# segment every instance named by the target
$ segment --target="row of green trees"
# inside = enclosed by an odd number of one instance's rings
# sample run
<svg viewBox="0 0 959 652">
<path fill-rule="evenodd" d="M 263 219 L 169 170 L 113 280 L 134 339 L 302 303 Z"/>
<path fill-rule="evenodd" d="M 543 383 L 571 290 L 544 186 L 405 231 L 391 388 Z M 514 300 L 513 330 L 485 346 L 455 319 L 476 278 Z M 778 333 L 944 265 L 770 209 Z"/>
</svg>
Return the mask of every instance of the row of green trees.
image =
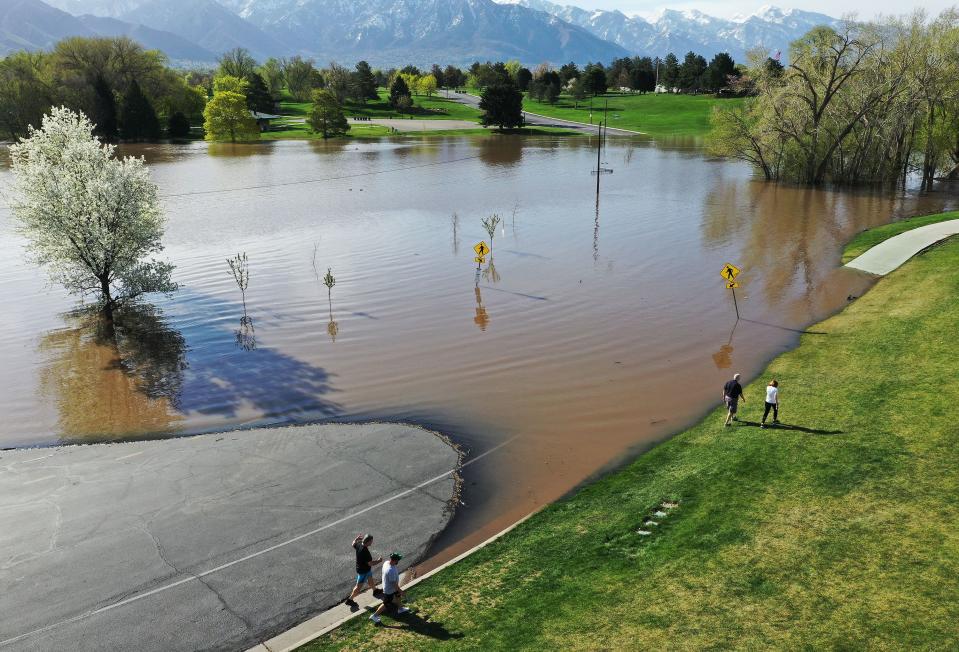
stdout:
<svg viewBox="0 0 959 652">
<path fill-rule="evenodd" d="M 932 20 L 920 11 L 908 19 L 890 19 L 873 23 L 850 22 L 838 29 L 819 26 L 791 45 L 788 66 L 784 69 L 771 68 L 766 61 L 754 60 L 747 73 L 757 95 L 743 104 L 716 108 L 711 146 L 715 153 L 749 161 L 768 179 L 813 184 L 904 184 L 910 175 L 918 174 L 923 189 L 930 189 L 937 176 L 956 176 L 959 162 L 959 14 L 948 10 Z"/>
<path fill-rule="evenodd" d="M 581 68 L 574 61 L 555 69 L 547 64 L 542 64 L 532 71 L 520 65 L 518 61 L 475 63 L 470 67 L 467 77 L 467 85 L 481 88 L 510 79 L 522 92 L 528 92 L 535 99 L 552 103 L 565 91 L 575 99 L 606 93 L 610 88 L 646 93 L 656 90 L 657 82 L 663 89 L 673 92 L 696 93 L 702 92 L 715 93 L 732 86 L 738 94 L 741 89 L 736 83 L 743 71 L 727 53 L 719 53 L 710 61 L 693 52 L 688 52 L 681 63 L 672 52 L 664 58 L 637 57 L 616 59 L 607 66 L 599 62 L 590 63 Z"/>
<path fill-rule="evenodd" d="M 105 141 L 157 139 L 166 131 L 172 137 L 188 136 L 190 122 L 198 119 L 203 110 L 206 94 L 202 87 L 195 85 L 187 74 L 169 68 L 165 56 L 161 52 L 147 50 L 128 38 L 87 38 L 75 37 L 62 40 L 49 52 L 15 52 L 0 61 L 0 136 L 13 139 L 26 135 L 28 125 L 38 125 L 51 106 L 66 106 L 85 113 L 96 126 L 96 135 Z"/>
</svg>

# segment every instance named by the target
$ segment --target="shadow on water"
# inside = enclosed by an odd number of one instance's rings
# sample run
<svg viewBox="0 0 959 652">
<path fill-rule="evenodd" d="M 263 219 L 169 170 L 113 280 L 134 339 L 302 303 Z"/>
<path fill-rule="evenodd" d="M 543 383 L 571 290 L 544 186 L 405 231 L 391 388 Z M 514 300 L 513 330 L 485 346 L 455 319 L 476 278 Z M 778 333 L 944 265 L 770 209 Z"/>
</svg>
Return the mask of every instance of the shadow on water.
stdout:
<svg viewBox="0 0 959 652">
<path fill-rule="evenodd" d="M 333 392 L 330 375 L 325 369 L 311 365 L 263 345 L 262 338 L 258 336 L 256 350 L 243 355 L 238 351 L 229 329 L 208 320 L 192 321 L 183 327 L 183 335 L 191 345 L 179 406 L 183 412 L 236 418 L 241 408 L 249 408 L 259 413 L 260 418 L 275 422 L 291 423 L 326 418 L 340 414 L 341 407 L 323 397 Z M 188 304 L 191 315 L 242 315 L 242 307 L 229 301 L 204 295 L 190 294 L 181 296 Z"/>
<path fill-rule="evenodd" d="M 129 439 L 182 433 L 184 415 L 199 414 L 231 419 L 246 411 L 260 421 L 287 423 L 314 421 L 341 414 L 341 407 L 325 397 L 333 392 L 330 373 L 265 346 L 257 346 L 250 316 L 245 316 L 239 305 L 205 296 L 192 295 L 187 298 L 193 315 L 241 315 L 241 331 L 234 331 L 225 320 L 190 320 L 181 330 L 171 327 L 161 310 L 149 304 L 128 305 L 117 317 L 112 329 L 89 310 L 65 314 L 66 327 L 43 335 L 38 347 L 49 361 L 40 374 L 40 393 L 56 407 L 61 441 L 71 443 Z"/>
</svg>

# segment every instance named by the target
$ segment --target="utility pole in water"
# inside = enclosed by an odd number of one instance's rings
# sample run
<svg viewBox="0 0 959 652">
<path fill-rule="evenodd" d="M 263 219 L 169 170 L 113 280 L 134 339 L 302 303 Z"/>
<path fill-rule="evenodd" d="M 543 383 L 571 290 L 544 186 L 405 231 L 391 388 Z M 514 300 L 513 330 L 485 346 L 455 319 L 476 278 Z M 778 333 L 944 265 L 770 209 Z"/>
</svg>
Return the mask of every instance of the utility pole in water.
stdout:
<svg viewBox="0 0 959 652">
<path fill-rule="evenodd" d="M 597 141 L 597 165 L 595 175 L 596 173 L 596 187 L 597 203 L 599 198 L 600 186 L 600 180 L 601 172 L 600 161 L 602 141 L 602 133 L 603 127 L 601 121 L 598 126 Z"/>
<path fill-rule="evenodd" d="M 606 99 L 604 106 L 604 126 L 605 124 L 603 135 L 603 145 L 605 148 L 606 137 L 608 134 L 608 99 Z"/>
</svg>

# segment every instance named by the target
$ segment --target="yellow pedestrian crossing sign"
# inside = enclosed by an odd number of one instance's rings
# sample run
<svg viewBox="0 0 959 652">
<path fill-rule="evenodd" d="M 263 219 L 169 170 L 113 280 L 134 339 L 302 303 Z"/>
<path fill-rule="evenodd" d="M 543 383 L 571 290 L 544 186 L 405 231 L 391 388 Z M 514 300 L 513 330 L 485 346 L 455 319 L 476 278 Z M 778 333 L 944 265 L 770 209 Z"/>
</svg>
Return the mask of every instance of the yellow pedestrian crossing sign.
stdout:
<svg viewBox="0 0 959 652">
<path fill-rule="evenodd" d="M 735 289 L 740 287 L 739 283 L 735 281 L 728 281 L 726 284 L 726 288 L 729 289 Z"/>
<path fill-rule="evenodd" d="M 476 253 L 478 257 L 483 257 L 491 251 L 485 241 L 481 241 L 481 242 L 475 245 L 473 249 Z"/>
<path fill-rule="evenodd" d="M 740 274 L 741 270 L 737 267 L 730 263 L 726 263 L 723 267 L 721 271 L 721 276 L 728 281 L 732 281 Z"/>
</svg>

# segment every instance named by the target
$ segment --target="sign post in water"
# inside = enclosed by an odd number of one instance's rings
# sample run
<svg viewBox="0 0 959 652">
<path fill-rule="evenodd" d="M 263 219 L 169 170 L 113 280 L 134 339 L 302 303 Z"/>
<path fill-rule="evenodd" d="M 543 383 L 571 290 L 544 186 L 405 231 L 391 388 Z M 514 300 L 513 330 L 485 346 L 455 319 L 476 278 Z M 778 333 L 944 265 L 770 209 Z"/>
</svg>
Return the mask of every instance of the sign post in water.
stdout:
<svg viewBox="0 0 959 652">
<path fill-rule="evenodd" d="M 738 303 L 735 292 L 736 288 L 740 287 L 738 282 L 735 281 L 736 277 L 741 273 L 741 269 L 730 263 L 726 263 L 721 270 L 721 276 L 726 282 L 726 288 L 731 290 L 734 303 L 734 307 L 737 315 L 737 320 L 741 317 L 738 308 Z"/>
</svg>

